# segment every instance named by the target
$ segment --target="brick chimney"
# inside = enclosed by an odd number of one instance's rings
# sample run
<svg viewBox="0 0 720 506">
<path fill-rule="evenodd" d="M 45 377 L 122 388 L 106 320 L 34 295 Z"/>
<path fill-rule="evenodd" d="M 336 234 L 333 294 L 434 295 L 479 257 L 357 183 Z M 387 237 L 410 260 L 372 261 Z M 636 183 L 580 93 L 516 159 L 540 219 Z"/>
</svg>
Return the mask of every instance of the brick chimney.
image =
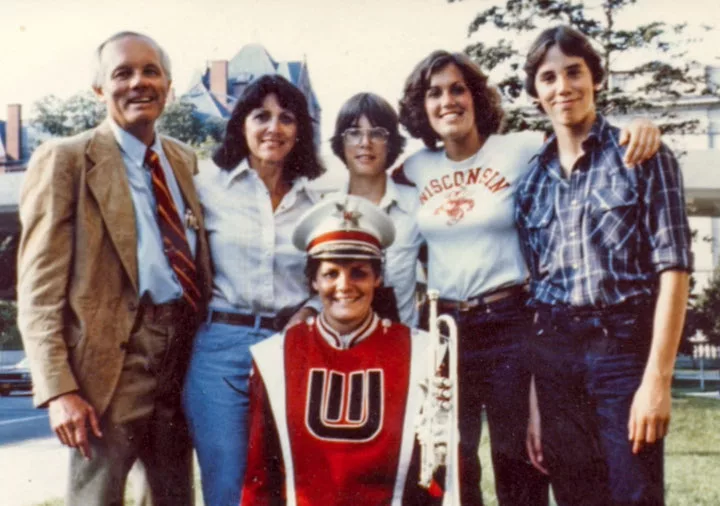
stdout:
<svg viewBox="0 0 720 506">
<path fill-rule="evenodd" d="M 8 161 L 19 161 L 22 157 L 21 143 L 22 137 L 22 133 L 21 129 L 22 125 L 21 112 L 21 104 L 9 104 L 7 111 L 6 134 L 6 153 Z"/>
<path fill-rule="evenodd" d="M 223 105 L 227 105 L 227 99 L 228 89 L 227 85 L 228 81 L 228 60 L 215 60 L 210 63 L 210 76 L 209 80 L 210 84 L 210 90 Z"/>
</svg>

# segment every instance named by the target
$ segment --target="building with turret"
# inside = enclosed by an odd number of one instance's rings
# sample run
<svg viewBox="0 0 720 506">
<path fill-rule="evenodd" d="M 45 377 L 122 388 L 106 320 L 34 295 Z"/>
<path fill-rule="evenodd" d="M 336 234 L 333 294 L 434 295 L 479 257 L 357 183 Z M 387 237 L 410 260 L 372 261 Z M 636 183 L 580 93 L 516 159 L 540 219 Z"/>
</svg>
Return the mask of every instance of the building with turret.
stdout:
<svg viewBox="0 0 720 506">
<path fill-rule="evenodd" d="M 261 75 L 270 74 L 279 74 L 294 84 L 304 95 L 308 103 L 309 111 L 315 127 L 315 141 L 319 144 L 320 132 L 321 108 L 312 87 L 306 61 L 275 61 L 261 44 L 247 44 L 230 60 L 214 60 L 209 62 L 205 71 L 196 75 L 188 91 L 178 99 L 195 105 L 198 116 L 204 121 L 227 120 L 238 98 L 250 82 Z"/>
</svg>

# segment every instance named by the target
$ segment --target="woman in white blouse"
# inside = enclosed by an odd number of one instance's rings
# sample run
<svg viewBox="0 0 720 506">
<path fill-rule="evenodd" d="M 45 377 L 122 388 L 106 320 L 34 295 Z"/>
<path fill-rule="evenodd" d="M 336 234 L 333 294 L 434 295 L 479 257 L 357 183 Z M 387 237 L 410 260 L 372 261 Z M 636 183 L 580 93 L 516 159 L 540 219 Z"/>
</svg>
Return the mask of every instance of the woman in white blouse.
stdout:
<svg viewBox="0 0 720 506">
<path fill-rule="evenodd" d="M 291 244 L 291 233 L 296 221 L 317 199 L 307 187 L 308 182 L 325 171 L 315 152 L 312 123 L 303 94 L 283 77 L 274 75 L 260 77 L 247 86 L 232 112 L 222 144 L 213 157 L 214 166 L 201 171 L 195 180 L 203 207 L 214 269 L 213 292 L 207 321 L 198 331 L 185 384 L 184 403 L 201 470 L 204 499 L 207 506 L 238 505 L 246 458 L 248 398 L 247 387 L 251 363 L 249 346 L 269 337 L 285 324 L 278 315 L 300 305 L 309 297 L 304 272 L 305 257 Z M 293 315 L 292 322 L 310 315 L 311 308 L 303 308 Z"/>
</svg>

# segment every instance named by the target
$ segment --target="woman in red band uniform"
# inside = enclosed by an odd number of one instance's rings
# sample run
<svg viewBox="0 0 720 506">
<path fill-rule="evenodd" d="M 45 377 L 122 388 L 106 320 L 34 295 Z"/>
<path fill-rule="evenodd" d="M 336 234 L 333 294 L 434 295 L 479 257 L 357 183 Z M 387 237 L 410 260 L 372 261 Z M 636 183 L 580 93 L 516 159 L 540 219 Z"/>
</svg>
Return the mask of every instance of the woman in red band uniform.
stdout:
<svg viewBox="0 0 720 506">
<path fill-rule="evenodd" d="M 397 177 L 415 185 L 418 192 L 418 227 L 428 246 L 428 286 L 440 291 L 439 311 L 450 314 L 459 325 L 458 376 L 461 484 L 462 504 L 468 506 L 482 505 L 478 451 L 483 405 L 487 414 L 498 503 L 502 506 L 541 506 L 549 501 L 546 478 L 530 465 L 525 451 L 530 377 L 521 360 L 521 343 L 530 334 L 531 314 L 525 307 L 527 295 L 525 288 L 528 274 L 514 222 L 514 195 L 517 182 L 527 171 L 529 161 L 542 145 L 542 135 L 536 131 L 497 136 L 503 116 L 499 94 L 488 83 L 487 76 L 465 55 L 436 50 L 418 64 L 407 79 L 399 111 L 400 121 L 412 136 L 421 139 L 427 148 L 406 159 Z M 649 158 L 659 147 L 659 131 L 645 120 L 634 124 L 628 151 L 629 164 Z"/>
<path fill-rule="evenodd" d="M 294 245 L 309 254 L 306 271 L 313 290 L 319 295 L 323 308 L 318 316 L 297 324 L 251 348 L 253 363 L 249 448 L 241 505 L 371 505 L 442 504 L 442 495 L 436 497 L 418 486 L 417 454 L 413 422 L 423 399 L 421 387 L 428 334 L 378 317 L 371 308 L 374 290 L 381 285 L 382 252 L 393 240 L 395 231 L 388 215 L 367 200 L 356 196 L 334 195 L 313 207 L 298 223 L 293 236 Z M 446 493 L 445 504 L 453 504 Z"/>
</svg>

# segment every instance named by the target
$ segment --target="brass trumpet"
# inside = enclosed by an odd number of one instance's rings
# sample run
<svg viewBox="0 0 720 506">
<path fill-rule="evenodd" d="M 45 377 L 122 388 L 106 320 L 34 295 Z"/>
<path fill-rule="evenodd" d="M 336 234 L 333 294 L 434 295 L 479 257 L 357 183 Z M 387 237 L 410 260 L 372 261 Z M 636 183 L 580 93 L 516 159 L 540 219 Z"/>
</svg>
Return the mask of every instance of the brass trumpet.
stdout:
<svg viewBox="0 0 720 506">
<path fill-rule="evenodd" d="M 437 303 L 440 292 L 430 288 L 427 292 L 429 304 L 429 322 L 428 326 L 430 337 L 427 353 L 426 368 L 426 378 L 423 382 L 424 398 L 415 425 L 416 435 L 420 448 L 420 470 L 419 485 L 425 488 L 430 488 L 436 471 L 445 466 L 445 483 L 441 485 L 445 495 L 443 504 L 459 504 L 459 479 L 457 465 L 457 450 L 459 442 L 458 420 L 457 365 L 457 347 L 458 332 L 455 320 L 449 314 L 438 315 Z M 447 329 L 447 335 L 442 334 L 440 327 L 443 323 Z"/>
</svg>

